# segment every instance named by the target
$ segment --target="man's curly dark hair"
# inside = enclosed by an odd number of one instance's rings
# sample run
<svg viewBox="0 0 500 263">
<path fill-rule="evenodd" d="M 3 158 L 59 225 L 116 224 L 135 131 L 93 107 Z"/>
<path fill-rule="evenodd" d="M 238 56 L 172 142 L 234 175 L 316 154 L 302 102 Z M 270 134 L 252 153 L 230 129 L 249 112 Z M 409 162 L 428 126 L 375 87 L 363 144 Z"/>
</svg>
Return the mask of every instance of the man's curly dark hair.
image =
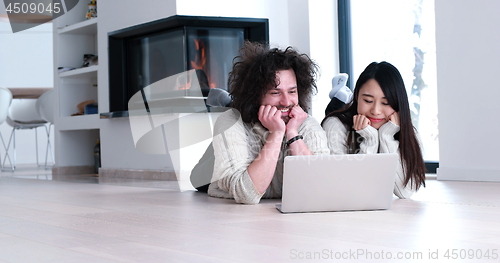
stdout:
<svg viewBox="0 0 500 263">
<path fill-rule="evenodd" d="M 232 107 L 236 109 L 240 112 L 242 119 L 245 123 L 252 123 L 258 121 L 258 112 L 260 105 L 262 99 L 269 89 L 277 87 L 276 76 L 277 71 L 292 69 L 296 75 L 299 105 L 304 111 L 308 112 L 308 103 L 313 95 L 317 92 L 316 78 L 319 67 L 305 54 L 299 54 L 293 47 L 287 47 L 284 51 L 277 48 L 270 49 L 268 45 L 246 41 L 243 46 L 239 51 L 239 55 L 233 61 L 233 69 L 229 74 L 228 84 L 229 90 L 233 100 Z"/>
</svg>

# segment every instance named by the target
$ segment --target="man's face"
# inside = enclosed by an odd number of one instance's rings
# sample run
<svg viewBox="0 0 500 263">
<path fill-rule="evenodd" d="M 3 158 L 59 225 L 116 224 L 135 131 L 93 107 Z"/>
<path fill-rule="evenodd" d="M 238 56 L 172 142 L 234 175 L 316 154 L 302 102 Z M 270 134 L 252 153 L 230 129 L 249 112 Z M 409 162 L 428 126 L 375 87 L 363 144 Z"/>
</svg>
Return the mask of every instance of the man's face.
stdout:
<svg viewBox="0 0 500 263">
<path fill-rule="evenodd" d="M 294 71 L 291 69 L 283 70 L 277 71 L 276 75 L 276 79 L 278 86 L 267 91 L 261 101 L 261 105 L 270 105 L 275 107 L 282 112 L 282 118 L 287 124 L 290 118 L 288 117 L 290 111 L 293 106 L 298 105 L 298 94 L 296 78 Z"/>
</svg>

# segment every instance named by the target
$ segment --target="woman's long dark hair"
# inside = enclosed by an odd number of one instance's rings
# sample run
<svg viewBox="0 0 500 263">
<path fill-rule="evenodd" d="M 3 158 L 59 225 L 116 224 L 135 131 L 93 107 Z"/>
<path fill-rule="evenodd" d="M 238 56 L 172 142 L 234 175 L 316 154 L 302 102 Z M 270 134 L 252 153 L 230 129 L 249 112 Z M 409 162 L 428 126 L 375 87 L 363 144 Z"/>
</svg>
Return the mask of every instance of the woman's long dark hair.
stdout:
<svg viewBox="0 0 500 263">
<path fill-rule="evenodd" d="M 322 122 L 322 126 L 327 117 L 336 116 L 345 126 L 348 132 L 346 146 L 349 153 L 358 153 L 363 138 L 353 129 L 353 116 L 357 115 L 358 101 L 359 93 L 362 86 L 371 79 L 376 80 L 380 86 L 389 104 L 395 111 L 399 113 L 400 121 L 400 131 L 394 136 L 399 142 L 400 157 L 405 176 L 404 187 L 411 181 L 411 187 L 417 191 L 422 184 L 425 188 L 425 164 L 423 160 L 421 149 L 416 136 L 415 129 L 412 123 L 411 118 L 408 99 L 403 80 L 399 71 L 391 64 L 385 61 L 378 63 L 374 62 L 367 66 L 361 74 L 356 82 L 353 100 L 343 108 L 328 114 Z"/>
<path fill-rule="evenodd" d="M 239 51 L 239 55 L 233 61 L 233 69 L 229 74 L 228 83 L 229 91 L 233 100 L 232 107 L 239 111 L 243 121 L 247 123 L 254 122 L 258 122 L 258 112 L 262 98 L 270 89 L 277 86 L 276 79 L 276 73 L 281 70 L 293 69 L 296 76 L 298 95 L 298 102 L 301 108 L 307 112 L 309 107 L 308 104 L 312 96 L 317 91 L 316 82 L 318 67 L 306 54 L 301 54 L 291 47 L 281 50 L 276 48 L 270 49 L 269 45 L 246 41 L 243 46 Z"/>
</svg>

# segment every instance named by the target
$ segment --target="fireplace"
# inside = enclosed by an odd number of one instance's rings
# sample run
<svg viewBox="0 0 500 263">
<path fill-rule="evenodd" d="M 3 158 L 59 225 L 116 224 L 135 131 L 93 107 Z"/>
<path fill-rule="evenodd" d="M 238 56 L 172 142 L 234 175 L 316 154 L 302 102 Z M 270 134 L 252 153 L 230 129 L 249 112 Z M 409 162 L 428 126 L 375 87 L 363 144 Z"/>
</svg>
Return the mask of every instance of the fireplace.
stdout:
<svg viewBox="0 0 500 263">
<path fill-rule="evenodd" d="M 100 114 L 105 117 L 115 117 L 128 116 L 128 102 L 132 96 L 146 87 L 158 81 L 183 72 L 194 70 L 200 85 L 202 98 L 200 98 L 199 91 L 193 92 L 187 84 L 168 92 L 177 92 L 177 97 L 204 99 L 212 87 L 227 90 L 227 82 L 228 74 L 231 70 L 233 60 L 245 40 L 263 42 L 268 43 L 268 19 L 217 17 L 177 16 L 167 18 L 108 33 L 109 45 L 109 106 L 110 113 Z"/>
</svg>

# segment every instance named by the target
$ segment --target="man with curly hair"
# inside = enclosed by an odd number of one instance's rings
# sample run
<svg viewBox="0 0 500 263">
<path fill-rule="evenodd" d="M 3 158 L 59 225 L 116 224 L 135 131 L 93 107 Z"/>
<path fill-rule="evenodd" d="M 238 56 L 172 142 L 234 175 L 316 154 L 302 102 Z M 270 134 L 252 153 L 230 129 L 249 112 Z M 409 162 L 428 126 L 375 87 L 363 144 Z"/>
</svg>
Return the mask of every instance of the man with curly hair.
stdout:
<svg viewBox="0 0 500 263">
<path fill-rule="evenodd" d="M 259 203 L 261 198 L 280 198 L 282 193 L 283 169 L 284 157 L 290 155 L 329 154 L 325 133 L 317 121 L 306 113 L 310 99 L 316 89 L 317 66 L 306 54 L 300 54 L 290 46 L 283 50 L 256 43 L 246 42 L 235 60 L 232 71 L 229 75 L 229 91 L 233 100 L 232 109 L 225 112 L 217 119 L 214 129 L 213 145 L 215 158 L 213 176 L 208 191 L 209 196 L 225 198 L 234 198 L 237 203 L 252 204 Z M 306 174 L 303 180 L 307 180 Z"/>
</svg>

